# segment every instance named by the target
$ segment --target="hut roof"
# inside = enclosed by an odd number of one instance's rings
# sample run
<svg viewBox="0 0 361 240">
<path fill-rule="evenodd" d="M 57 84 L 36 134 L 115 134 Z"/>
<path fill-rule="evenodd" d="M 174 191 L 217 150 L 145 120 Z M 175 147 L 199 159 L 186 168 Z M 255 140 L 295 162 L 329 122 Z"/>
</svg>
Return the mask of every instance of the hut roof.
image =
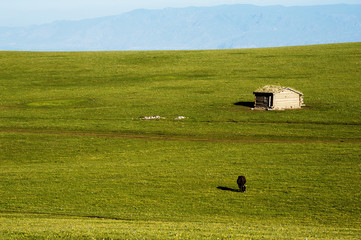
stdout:
<svg viewBox="0 0 361 240">
<path fill-rule="evenodd" d="M 302 93 L 294 89 L 287 87 L 278 86 L 274 85 L 267 85 L 254 91 L 254 93 L 276 93 L 280 92 L 284 90 L 289 90 L 297 93 L 301 95 L 303 95 Z"/>
</svg>

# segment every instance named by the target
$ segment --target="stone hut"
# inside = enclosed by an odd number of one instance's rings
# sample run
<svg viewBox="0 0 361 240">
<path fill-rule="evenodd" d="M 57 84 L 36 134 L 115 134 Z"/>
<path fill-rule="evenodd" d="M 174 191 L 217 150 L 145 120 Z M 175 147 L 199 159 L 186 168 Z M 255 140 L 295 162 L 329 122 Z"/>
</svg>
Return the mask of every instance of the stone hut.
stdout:
<svg viewBox="0 0 361 240">
<path fill-rule="evenodd" d="M 275 110 L 298 109 L 304 106 L 303 99 L 303 94 L 298 91 L 288 87 L 274 86 L 266 86 L 256 90 L 252 93 L 255 95 L 255 109 Z"/>
</svg>

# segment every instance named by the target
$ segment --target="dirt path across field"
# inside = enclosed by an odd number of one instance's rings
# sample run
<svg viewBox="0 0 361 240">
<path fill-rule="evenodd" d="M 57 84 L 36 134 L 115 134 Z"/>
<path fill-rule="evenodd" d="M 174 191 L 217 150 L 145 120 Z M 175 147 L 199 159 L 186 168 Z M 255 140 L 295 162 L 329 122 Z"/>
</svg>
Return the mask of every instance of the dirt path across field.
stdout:
<svg viewBox="0 0 361 240">
<path fill-rule="evenodd" d="M 79 218 L 101 219 L 112 220 L 132 221 L 135 221 L 131 219 L 112 217 L 101 216 L 91 215 L 79 215 L 60 213 L 41 212 L 23 211 L 14 211 L 8 210 L 10 211 L 4 210 L 0 210 L 0 214 L 7 214 L 12 215 L 19 214 L 24 215 L 43 216 L 50 216 L 54 217 L 55 216 L 60 217 Z"/>
<path fill-rule="evenodd" d="M 204 138 L 200 137 L 178 136 L 153 135 L 137 134 L 133 134 L 114 132 L 99 132 L 77 131 L 64 131 L 46 130 L 24 129 L 18 129 L 12 128 L 10 129 L 0 129 L 0 133 L 12 133 L 27 134 L 50 135 L 66 136 L 93 137 L 115 138 L 134 139 L 146 140 L 155 141 L 180 141 L 199 142 L 203 142 L 244 143 L 361 143 L 361 139 L 324 139 L 326 140 L 318 139 L 286 139 L 256 139 L 256 137 L 252 138 L 234 139 Z"/>
</svg>

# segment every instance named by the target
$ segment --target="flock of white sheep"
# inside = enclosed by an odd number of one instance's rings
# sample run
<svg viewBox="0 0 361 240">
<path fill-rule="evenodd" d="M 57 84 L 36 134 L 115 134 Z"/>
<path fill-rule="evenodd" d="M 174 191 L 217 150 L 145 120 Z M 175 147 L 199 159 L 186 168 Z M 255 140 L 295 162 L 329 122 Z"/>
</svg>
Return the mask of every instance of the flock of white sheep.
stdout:
<svg viewBox="0 0 361 240">
<path fill-rule="evenodd" d="M 165 117 L 163 117 L 156 115 L 158 116 L 144 116 L 140 117 L 141 119 L 148 120 L 156 120 L 165 119 Z M 183 116 L 179 116 L 173 119 L 176 120 L 182 120 L 188 118 Z"/>
</svg>

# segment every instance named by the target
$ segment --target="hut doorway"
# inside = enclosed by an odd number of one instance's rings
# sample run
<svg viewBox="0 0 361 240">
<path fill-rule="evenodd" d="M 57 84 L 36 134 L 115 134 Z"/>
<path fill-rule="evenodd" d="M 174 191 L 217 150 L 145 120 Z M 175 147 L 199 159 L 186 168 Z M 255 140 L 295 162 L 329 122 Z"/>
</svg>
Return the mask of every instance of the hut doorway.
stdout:
<svg viewBox="0 0 361 240">
<path fill-rule="evenodd" d="M 264 95 L 256 96 L 256 107 L 265 108 L 271 108 L 273 105 L 273 95 L 266 94 Z"/>
<path fill-rule="evenodd" d="M 265 103 L 264 101 L 265 106 L 268 106 L 266 107 L 271 108 L 273 105 L 273 96 L 271 95 L 269 96 L 265 96 L 265 101 L 264 99 Z"/>
</svg>

